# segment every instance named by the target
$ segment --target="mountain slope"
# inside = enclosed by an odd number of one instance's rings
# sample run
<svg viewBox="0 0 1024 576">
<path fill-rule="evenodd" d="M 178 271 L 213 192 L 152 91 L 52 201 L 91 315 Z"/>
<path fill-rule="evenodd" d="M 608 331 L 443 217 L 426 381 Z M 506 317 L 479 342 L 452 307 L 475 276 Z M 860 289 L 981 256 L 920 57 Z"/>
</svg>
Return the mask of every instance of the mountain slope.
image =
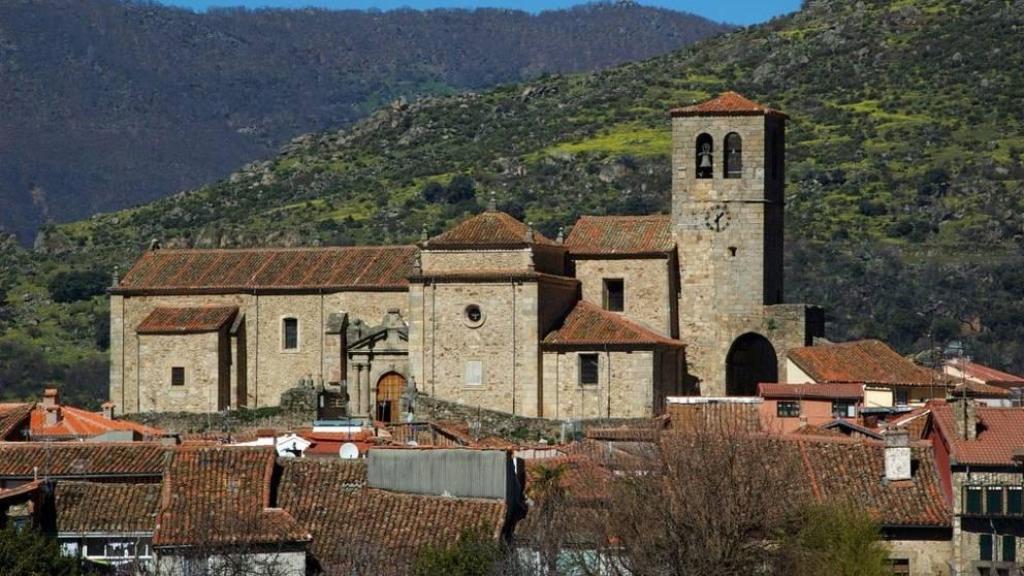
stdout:
<svg viewBox="0 0 1024 576">
<path fill-rule="evenodd" d="M 820 303 L 828 308 L 831 338 L 880 337 L 911 354 L 961 338 L 980 362 L 1024 373 L 1024 165 L 1020 102 L 1024 57 L 1017 45 L 1024 22 L 1024 4 L 998 1 L 910 0 L 809 2 L 801 13 L 704 42 L 676 54 L 597 73 L 547 77 L 530 84 L 388 107 L 351 129 L 302 137 L 272 161 L 252 165 L 222 182 L 138 208 L 52 229 L 42 243 L 48 254 L 20 257 L 21 270 L 9 279 L 9 302 L 32 296 L 35 313 L 66 314 L 67 308 L 48 304 L 41 286 L 71 258 L 82 269 L 125 266 L 155 237 L 169 245 L 224 246 L 264 244 L 374 243 L 415 239 L 424 226 L 430 234 L 486 204 L 487 192 L 495 191 L 501 207 L 527 219 L 551 236 L 582 214 L 658 212 L 668 210 L 668 110 L 731 88 L 790 113 L 787 225 L 787 300 Z M 38 345 L 59 338 L 59 319 L 30 340 Z M 28 307 L 14 305 L 10 313 L 21 319 Z"/>
<path fill-rule="evenodd" d="M 509 10 L 459 10 L 371 12 L 308 10 L 217 10 L 200 14 L 153 4 L 115 0 L 0 0 L 0 204 L 0 224 L 29 242 L 38 224 L 71 220 L 148 201 L 222 177 L 245 162 L 265 157 L 296 134 L 342 126 L 401 96 L 450 93 L 532 78 L 542 73 L 592 70 L 673 50 L 728 28 L 703 19 L 678 12 L 627 5 L 598 5 L 535 15 Z"/>
</svg>

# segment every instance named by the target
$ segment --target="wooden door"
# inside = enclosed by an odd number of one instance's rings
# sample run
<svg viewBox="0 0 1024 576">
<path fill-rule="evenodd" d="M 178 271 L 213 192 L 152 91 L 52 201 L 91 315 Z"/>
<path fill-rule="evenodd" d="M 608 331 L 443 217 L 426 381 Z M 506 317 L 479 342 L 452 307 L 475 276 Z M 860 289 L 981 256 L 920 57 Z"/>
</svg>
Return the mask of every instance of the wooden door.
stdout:
<svg viewBox="0 0 1024 576">
<path fill-rule="evenodd" d="M 383 375 L 377 383 L 376 414 L 377 420 L 385 422 L 396 422 L 400 420 L 401 406 L 401 397 L 406 385 L 405 377 L 395 372 L 390 372 Z"/>
</svg>

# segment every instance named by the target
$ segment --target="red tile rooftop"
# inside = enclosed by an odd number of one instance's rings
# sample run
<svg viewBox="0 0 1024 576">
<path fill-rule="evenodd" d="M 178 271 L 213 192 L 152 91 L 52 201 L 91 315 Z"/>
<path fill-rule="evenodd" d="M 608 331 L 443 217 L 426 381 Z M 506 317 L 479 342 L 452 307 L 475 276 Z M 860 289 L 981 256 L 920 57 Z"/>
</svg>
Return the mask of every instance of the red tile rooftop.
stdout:
<svg viewBox="0 0 1024 576">
<path fill-rule="evenodd" d="M 557 244 L 510 215 L 501 211 L 489 210 L 467 219 L 441 234 L 429 239 L 425 245 L 426 249 L 435 248 L 449 249 L 466 248 L 523 248 L 533 245 L 545 245 L 556 246 Z"/>
<path fill-rule="evenodd" d="M 907 386 L 944 386 L 946 378 L 934 371 L 918 365 L 904 357 L 879 340 L 860 340 L 849 342 L 827 344 L 791 349 L 787 357 L 809 377 L 819 383 L 839 382 Z"/>
<path fill-rule="evenodd" d="M 667 215 L 649 215 L 645 216 L 583 216 L 575 224 L 564 244 L 574 256 L 632 256 L 653 255 L 662 256 L 673 251 L 675 246 L 671 230 L 671 217 Z"/>
<path fill-rule="evenodd" d="M 665 337 L 618 314 L 604 310 L 594 304 L 581 300 L 573 308 L 560 326 L 548 334 L 542 342 L 543 347 L 620 345 L 627 346 L 659 346 L 682 347 L 686 345 L 682 342 Z"/>
<path fill-rule="evenodd" d="M 758 387 L 758 395 L 765 398 L 775 398 L 798 399 L 804 398 L 821 399 L 831 399 L 862 400 L 864 396 L 864 388 L 863 384 L 847 383 L 801 384 L 760 383 Z"/>
<path fill-rule="evenodd" d="M 704 102 L 671 110 L 671 116 L 735 115 L 754 115 L 787 117 L 784 113 L 764 106 L 749 99 L 734 91 L 727 91 L 712 99 Z"/>
<path fill-rule="evenodd" d="M 137 334 L 186 334 L 210 332 L 216 332 L 232 321 L 238 313 L 238 307 L 207 306 L 203 307 L 184 307 L 180 308 L 164 307 L 157 307 L 140 323 L 136 329 Z"/>
<path fill-rule="evenodd" d="M 1024 447 L 1024 408 L 998 408 L 979 405 L 974 409 L 978 424 L 976 439 L 965 439 L 957 433 L 956 420 L 956 402 L 933 401 L 928 404 L 932 411 L 933 423 L 942 440 L 948 447 L 952 463 L 965 465 L 1018 466 L 1014 459 L 1015 453 Z"/>
</svg>

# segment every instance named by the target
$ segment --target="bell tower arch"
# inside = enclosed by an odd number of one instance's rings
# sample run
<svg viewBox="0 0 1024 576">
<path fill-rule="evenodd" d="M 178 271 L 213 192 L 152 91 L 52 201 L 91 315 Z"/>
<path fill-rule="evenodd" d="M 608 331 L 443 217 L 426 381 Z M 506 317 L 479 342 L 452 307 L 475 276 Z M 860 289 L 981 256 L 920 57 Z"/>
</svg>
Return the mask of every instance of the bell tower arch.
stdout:
<svg viewBox="0 0 1024 576">
<path fill-rule="evenodd" d="M 783 241 L 786 114 L 756 103 L 736 93 L 728 91 L 713 100 L 672 111 L 672 214 L 680 261 L 680 338 L 688 344 L 688 367 L 704 395 L 726 395 L 728 356 L 735 340 L 745 333 L 765 334 L 772 341 L 769 308 L 783 303 Z"/>
</svg>

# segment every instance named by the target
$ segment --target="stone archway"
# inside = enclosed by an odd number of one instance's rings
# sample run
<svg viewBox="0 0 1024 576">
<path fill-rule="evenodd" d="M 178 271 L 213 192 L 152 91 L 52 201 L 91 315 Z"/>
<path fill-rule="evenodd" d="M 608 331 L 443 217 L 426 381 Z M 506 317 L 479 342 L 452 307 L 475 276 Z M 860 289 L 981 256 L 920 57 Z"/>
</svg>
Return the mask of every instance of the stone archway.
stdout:
<svg viewBox="0 0 1024 576">
<path fill-rule="evenodd" d="M 757 396 L 757 385 L 762 382 L 778 382 L 778 360 L 776 352 L 769 340 L 760 334 L 748 333 L 739 337 L 733 343 L 726 358 L 726 391 L 728 396 Z"/>
<path fill-rule="evenodd" d="M 406 385 L 406 377 L 396 372 L 389 372 L 382 375 L 377 383 L 375 418 L 383 422 L 398 422 L 401 414 L 401 398 Z"/>
</svg>

